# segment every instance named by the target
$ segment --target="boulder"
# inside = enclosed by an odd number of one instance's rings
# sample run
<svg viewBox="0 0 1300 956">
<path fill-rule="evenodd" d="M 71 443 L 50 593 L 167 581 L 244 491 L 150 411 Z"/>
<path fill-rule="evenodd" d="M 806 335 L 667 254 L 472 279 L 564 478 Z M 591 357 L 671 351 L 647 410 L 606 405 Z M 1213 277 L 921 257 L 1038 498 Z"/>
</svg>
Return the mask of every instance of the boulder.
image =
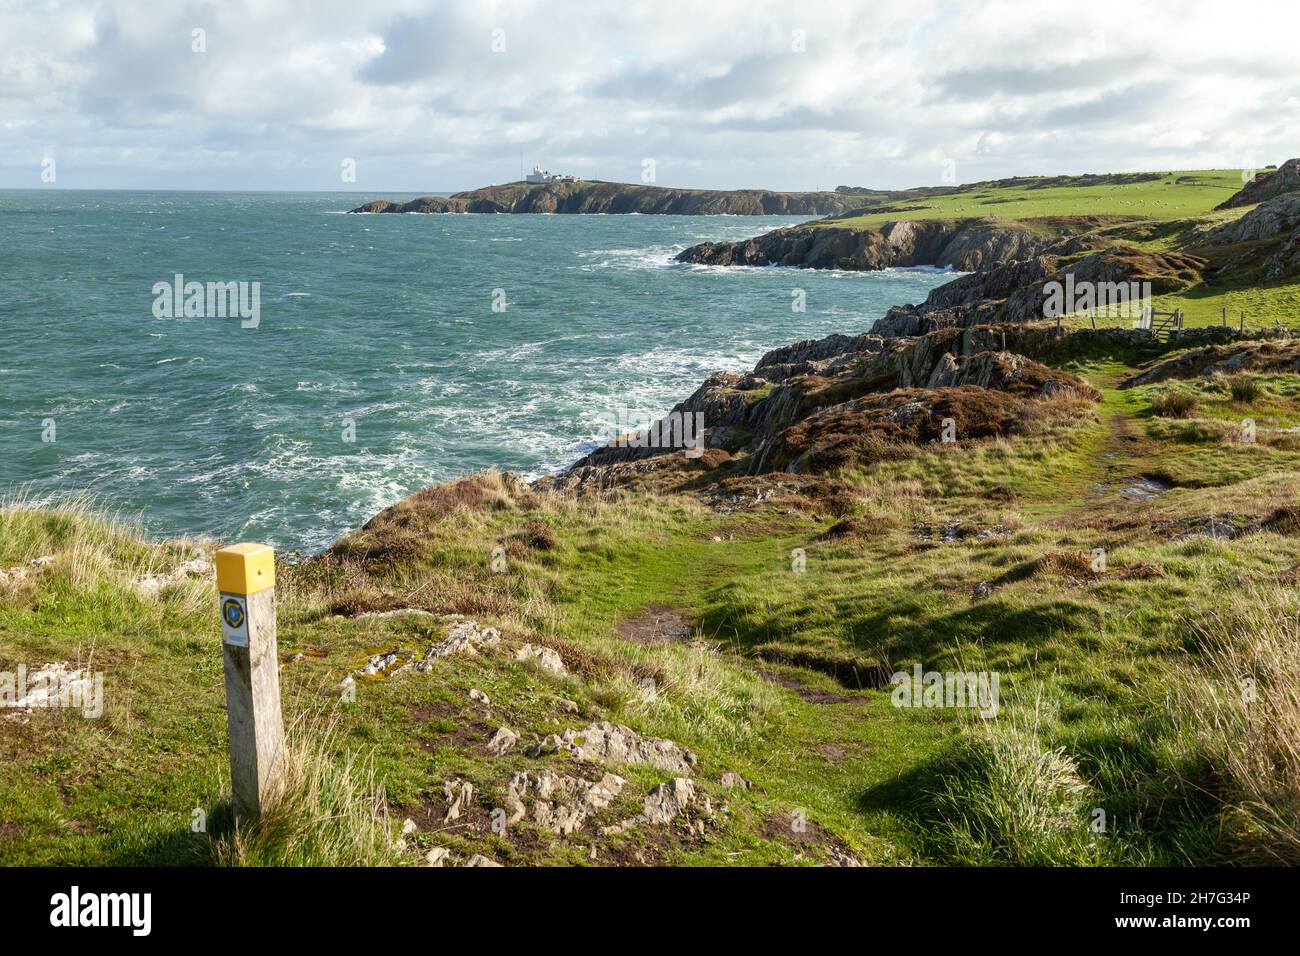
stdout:
<svg viewBox="0 0 1300 956">
<path fill-rule="evenodd" d="M 526 643 L 517 650 L 515 655 L 516 659 L 523 661 L 531 660 L 544 670 L 556 676 L 564 676 L 568 673 L 561 657 L 553 648 Z"/>
<path fill-rule="evenodd" d="M 518 735 L 507 727 L 502 726 L 495 731 L 487 743 L 487 750 L 489 754 L 500 756 L 510 751 L 518 741 Z"/>
</svg>

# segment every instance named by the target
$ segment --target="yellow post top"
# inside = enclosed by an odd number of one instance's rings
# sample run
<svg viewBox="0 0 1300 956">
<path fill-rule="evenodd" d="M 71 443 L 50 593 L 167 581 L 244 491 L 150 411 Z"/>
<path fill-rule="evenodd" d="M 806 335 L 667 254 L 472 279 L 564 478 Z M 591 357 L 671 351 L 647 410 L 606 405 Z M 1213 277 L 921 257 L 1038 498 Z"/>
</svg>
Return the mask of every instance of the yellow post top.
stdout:
<svg viewBox="0 0 1300 956">
<path fill-rule="evenodd" d="M 270 546 L 252 543 L 240 543 L 220 549 L 215 553 L 215 562 L 218 590 L 225 593 L 250 595 L 275 586 L 274 553 Z"/>
</svg>

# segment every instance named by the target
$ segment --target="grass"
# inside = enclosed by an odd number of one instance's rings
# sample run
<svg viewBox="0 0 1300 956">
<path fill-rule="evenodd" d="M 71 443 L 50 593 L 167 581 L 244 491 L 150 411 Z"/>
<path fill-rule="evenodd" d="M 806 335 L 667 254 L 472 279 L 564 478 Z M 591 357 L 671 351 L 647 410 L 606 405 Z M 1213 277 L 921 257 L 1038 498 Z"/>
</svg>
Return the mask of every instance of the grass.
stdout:
<svg viewBox="0 0 1300 956">
<path fill-rule="evenodd" d="M 1192 418 L 1164 419 L 1152 407 L 1169 384 L 1121 390 L 1137 356 L 1062 357 L 1103 392 L 1095 411 L 1041 419 L 1025 435 L 944 446 L 846 471 L 847 508 L 787 493 L 727 514 L 689 497 L 619 493 L 588 499 L 557 498 L 495 473 L 432 489 L 342 542 L 328 557 L 277 568 L 283 704 L 296 741 L 288 794 L 260 830 L 230 830 L 219 636 L 211 574 L 167 576 L 212 550 L 209 542 L 149 542 L 128 522 L 99 519 L 85 503 L 43 509 L 18 500 L 0 510 L 0 568 L 23 570 L 0 584 L 0 663 L 71 661 L 105 672 L 105 714 L 95 721 L 55 709 L 0 723 L 0 863 L 412 864 L 436 846 L 462 861 L 477 852 L 512 865 L 653 862 L 676 864 L 807 864 L 843 851 L 869 863 L 1128 864 L 1295 858 L 1294 610 L 1288 596 L 1300 563 L 1297 523 L 1284 520 L 1300 499 L 1300 455 L 1278 429 L 1296 418 L 1297 376 L 1191 380 L 1174 386 L 1196 397 Z M 566 756 L 488 755 L 485 739 L 503 724 L 528 741 L 607 719 L 696 751 L 695 783 L 720 808 L 701 834 L 677 825 L 600 838 L 591 826 L 565 839 L 525 822 L 499 834 L 488 823 L 515 772 L 592 773 Z M 1000 673 L 1004 705 L 994 722 L 951 708 L 897 708 L 872 675 L 911 667 Z M 339 681 L 374 653 L 396 647 L 419 651 L 442 636 L 450 613 L 501 628 L 501 648 L 438 661 L 432 673 L 359 680 L 355 703 L 340 701 Z M 666 605 L 695 625 L 691 639 L 642 644 L 620 637 L 620 622 Z M 594 824 L 626 819 L 668 771 L 621 767 L 628 787 Z M 512 655 L 524 640 L 557 648 L 571 672 L 558 678 Z M 468 780 L 477 794 L 466 818 L 445 822 L 444 782 Z M 1224 689 L 1229 675 L 1254 675 L 1264 704 L 1244 710 Z M 1164 477 L 1173 487 L 1148 502 L 1125 496 L 1140 475 Z M 1261 425 L 1258 443 L 1233 440 L 1233 424 L 1249 416 Z M 1233 535 L 1195 533 L 1209 515 L 1233 523 Z M 799 836 L 787 824 L 799 812 L 814 823 L 815 840 Z M 407 607 L 431 613 L 364 618 L 356 612 Z M 754 789 L 723 789 L 722 773 L 741 773 Z M 207 813 L 207 833 L 191 829 L 196 809 Z M 491 568 L 499 547 L 507 570 Z"/>
<path fill-rule="evenodd" d="M 287 730 L 282 767 L 282 786 L 273 802 L 263 808 L 262 817 L 252 826 L 236 825 L 228 801 L 217 807 L 208 817 L 214 822 L 213 837 L 206 847 L 215 866 L 359 866 L 399 865 L 404 859 L 394 838 L 383 787 L 377 783 L 373 761 L 352 751 L 336 752 L 339 729 L 338 719 L 318 725 L 300 718 Z"/>
<path fill-rule="evenodd" d="M 1196 624 L 1196 633 L 1211 666 L 1191 679 L 1194 690 L 1183 718 L 1223 772 L 1233 801 L 1223 823 L 1231 834 L 1232 850 L 1240 862 L 1288 865 L 1300 865 L 1300 680 L 1300 629 L 1294 592 L 1289 589 L 1263 589 L 1236 597 L 1222 611 Z"/>
<path fill-rule="evenodd" d="M 1074 216 L 1125 217 L 1167 221 L 1207 215 L 1214 207 L 1240 189 L 1243 183 L 1240 170 L 1203 170 L 1166 173 L 1153 180 L 1125 183 L 1105 182 L 1094 185 L 1054 185 L 1051 179 L 1004 180 L 1002 184 L 975 184 L 958 192 L 872 210 L 860 215 L 817 221 L 818 228 L 876 229 L 896 219 L 951 219 L 991 217 L 1009 221 Z"/>
</svg>

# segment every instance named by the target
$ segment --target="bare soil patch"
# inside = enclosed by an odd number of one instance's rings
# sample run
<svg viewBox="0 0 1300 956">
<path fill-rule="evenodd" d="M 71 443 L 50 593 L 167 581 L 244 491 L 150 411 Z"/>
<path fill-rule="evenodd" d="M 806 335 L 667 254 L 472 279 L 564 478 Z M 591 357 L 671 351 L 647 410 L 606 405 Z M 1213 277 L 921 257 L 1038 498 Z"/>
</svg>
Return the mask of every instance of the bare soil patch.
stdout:
<svg viewBox="0 0 1300 956">
<path fill-rule="evenodd" d="M 694 631 L 689 622 L 674 608 L 664 605 L 656 605 L 648 608 L 640 614 L 620 621 L 617 627 L 618 638 L 640 644 L 652 644 L 682 642 L 687 642 L 692 639 Z"/>
</svg>

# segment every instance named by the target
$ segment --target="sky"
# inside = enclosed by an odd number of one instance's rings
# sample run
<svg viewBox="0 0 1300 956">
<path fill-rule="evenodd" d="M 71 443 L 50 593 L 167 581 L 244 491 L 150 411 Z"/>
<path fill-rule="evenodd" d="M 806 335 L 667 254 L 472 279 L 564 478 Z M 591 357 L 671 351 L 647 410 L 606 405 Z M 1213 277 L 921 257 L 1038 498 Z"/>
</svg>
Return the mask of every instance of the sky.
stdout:
<svg viewBox="0 0 1300 956">
<path fill-rule="evenodd" d="M 534 164 L 588 178 L 703 188 L 825 189 L 843 185 L 901 188 L 1025 175 L 1211 168 L 1255 168 L 1300 155 L 1300 5 L 1295 0 L 1019 2 L 679 0 L 550 0 L 543 2 L 392 0 L 0 0 L 0 188 L 352 190 L 373 194 L 447 192 L 514 180 Z"/>
</svg>

